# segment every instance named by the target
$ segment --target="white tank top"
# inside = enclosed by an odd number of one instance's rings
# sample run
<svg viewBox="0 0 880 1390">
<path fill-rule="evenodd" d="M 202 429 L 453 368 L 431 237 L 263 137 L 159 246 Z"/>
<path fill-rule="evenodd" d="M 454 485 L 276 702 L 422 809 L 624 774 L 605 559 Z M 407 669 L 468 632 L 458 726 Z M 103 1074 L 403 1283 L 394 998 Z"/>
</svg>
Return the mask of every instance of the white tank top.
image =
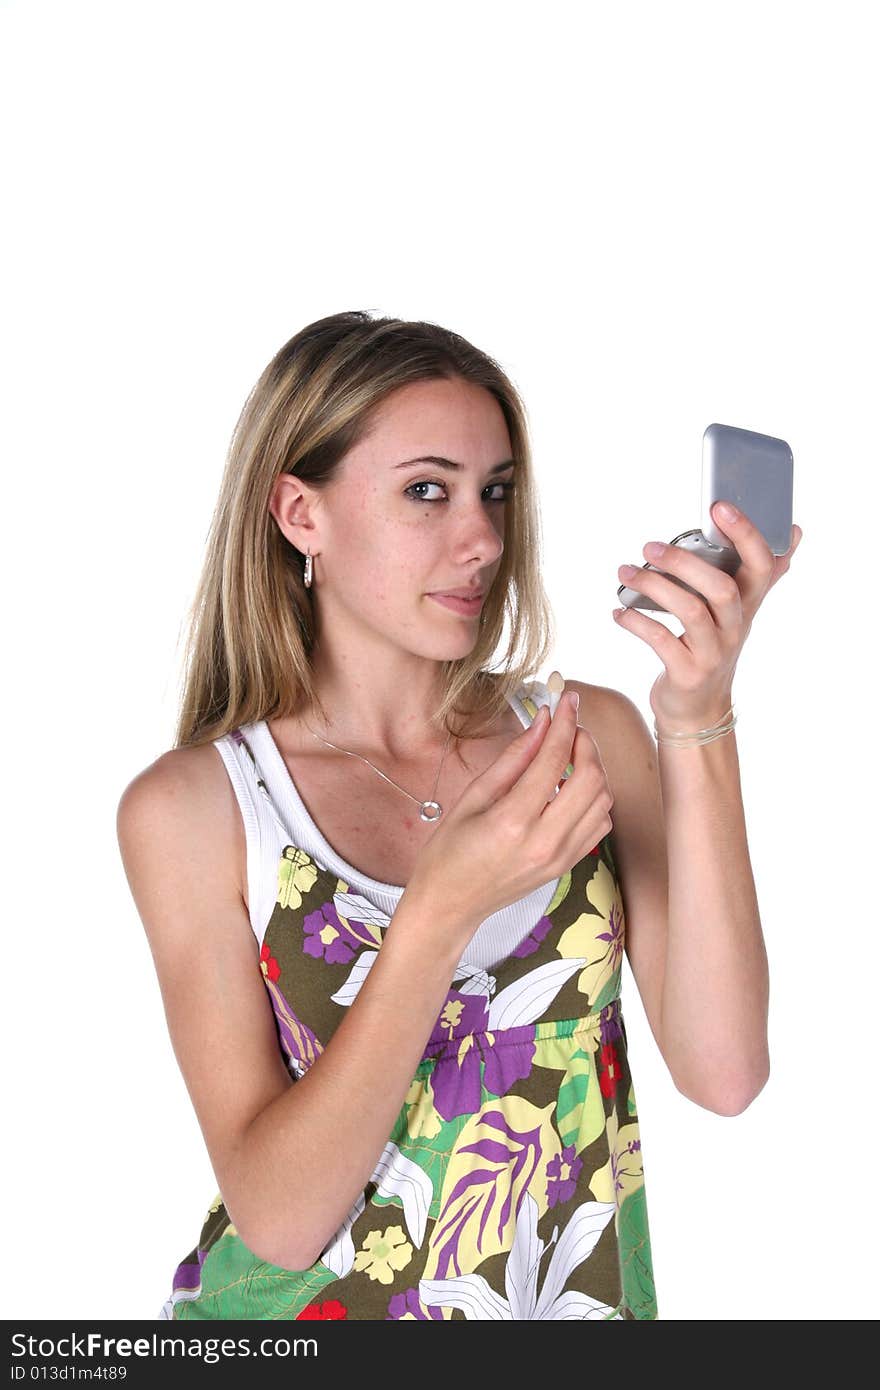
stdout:
<svg viewBox="0 0 880 1390">
<path fill-rule="evenodd" d="M 265 720 L 247 724 L 213 741 L 225 763 L 242 815 L 246 837 L 248 897 L 251 926 L 260 945 L 276 902 L 278 890 L 278 866 L 285 848 L 292 845 L 307 853 L 321 868 L 333 873 L 391 918 L 405 889 L 375 880 L 340 858 L 310 816 Z M 462 961 L 487 969 L 509 955 L 529 935 L 553 898 L 560 879 L 554 879 L 485 919 L 468 942 Z M 540 706 L 549 702 L 549 691 L 543 682 L 531 681 L 507 698 L 526 728 Z"/>
</svg>

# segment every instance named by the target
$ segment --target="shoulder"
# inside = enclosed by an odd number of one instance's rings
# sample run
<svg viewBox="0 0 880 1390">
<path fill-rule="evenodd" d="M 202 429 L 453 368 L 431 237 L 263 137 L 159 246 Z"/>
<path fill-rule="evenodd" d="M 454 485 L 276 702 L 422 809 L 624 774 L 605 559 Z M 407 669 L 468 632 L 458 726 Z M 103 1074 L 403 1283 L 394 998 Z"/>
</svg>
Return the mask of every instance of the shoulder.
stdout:
<svg viewBox="0 0 880 1390">
<path fill-rule="evenodd" d="M 236 864 L 243 828 L 234 791 L 217 747 L 210 743 L 169 749 L 135 775 L 125 787 L 118 802 L 116 819 L 117 837 L 127 872 L 148 855 L 153 862 L 166 856 L 191 858 L 192 862 L 210 856 L 208 862 L 217 867 Z"/>
<path fill-rule="evenodd" d="M 631 859 L 630 849 L 636 836 L 649 818 L 653 821 L 653 838 L 662 832 L 658 823 L 662 808 L 656 743 L 643 715 L 633 700 L 617 689 L 566 679 L 566 689 L 575 689 L 580 696 L 578 723 L 591 733 L 598 747 L 614 800 L 614 829 L 611 839 L 619 845 L 625 839 L 622 858 Z"/>
<path fill-rule="evenodd" d="M 124 816 L 165 813 L 177 804 L 198 806 L 202 801 L 210 801 L 212 789 L 217 787 L 223 774 L 222 761 L 212 743 L 202 745 L 174 748 L 163 753 L 144 769 L 138 772 L 126 786 L 121 794 L 118 810 Z"/>
<path fill-rule="evenodd" d="M 634 754 L 641 754 L 656 766 L 655 747 L 653 736 L 638 706 L 625 694 L 617 689 L 566 678 L 564 687 L 576 690 L 580 697 L 578 722 L 595 736 L 604 760 L 606 751 L 613 760 L 627 759 Z"/>
</svg>

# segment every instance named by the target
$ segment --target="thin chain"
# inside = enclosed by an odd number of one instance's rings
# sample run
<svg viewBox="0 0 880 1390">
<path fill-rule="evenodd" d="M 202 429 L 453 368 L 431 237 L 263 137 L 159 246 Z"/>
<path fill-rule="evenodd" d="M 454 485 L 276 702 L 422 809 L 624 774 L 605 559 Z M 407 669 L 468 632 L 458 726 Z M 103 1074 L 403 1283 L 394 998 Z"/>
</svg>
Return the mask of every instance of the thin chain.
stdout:
<svg viewBox="0 0 880 1390">
<path fill-rule="evenodd" d="M 443 753 L 431 797 L 427 801 L 422 801 L 412 795 L 373 765 L 369 760 L 362 756 L 344 749 L 318 735 L 306 723 L 306 727 L 313 737 L 329 746 L 349 756 L 353 756 L 364 762 L 375 771 L 385 780 L 402 792 L 419 805 L 421 818 L 427 822 L 439 820 L 443 813 L 443 808 L 434 798 L 451 736 L 451 732 L 447 736 Z"/>
</svg>

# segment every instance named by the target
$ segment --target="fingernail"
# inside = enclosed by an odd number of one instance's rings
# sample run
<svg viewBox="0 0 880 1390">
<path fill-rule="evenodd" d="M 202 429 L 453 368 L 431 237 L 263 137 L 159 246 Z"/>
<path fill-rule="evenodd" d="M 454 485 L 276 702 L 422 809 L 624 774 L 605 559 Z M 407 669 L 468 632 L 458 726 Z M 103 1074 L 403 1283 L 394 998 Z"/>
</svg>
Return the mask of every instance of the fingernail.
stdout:
<svg viewBox="0 0 880 1390">
<path fill-rule="evenodd" d="M 555 715 L 556 710 L 565 687 L 564 679 L 558 671 L 553 671 L 550 676 L 547 685 L 549 700 L 549 710 L 551 718 Z"/>
<path fill-rule="evenodd" d="M 722 502 L 718 504 L 715 510 L 723 520 L 731 523 L 736 521 L 739 516 L 738 510 L 730 504 Z"/>
<path fill-rule="evenodd" d="M 577 712 L 579 705 L 579 694 L 575 691 L 567 691 L 569 702 L 574 711 Z"/>
</svg>

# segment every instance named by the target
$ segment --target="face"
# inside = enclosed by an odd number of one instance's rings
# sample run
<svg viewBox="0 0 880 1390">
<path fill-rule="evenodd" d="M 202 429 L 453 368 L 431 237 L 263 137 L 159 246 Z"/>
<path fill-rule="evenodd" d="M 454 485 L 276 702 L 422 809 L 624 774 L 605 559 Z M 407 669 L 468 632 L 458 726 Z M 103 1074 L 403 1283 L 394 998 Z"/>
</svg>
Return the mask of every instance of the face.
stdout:
<svg viewBox="0 0 880 1390">
<path fill-rule="evenodd" d="M 313 596 L 320 630 L 355 624 L 357 632 L 372 631 L 413 653 L 436 660 L 454 660 L 470 652 L 478 636 L 481 604 L 465 610 L 439 602 L 430 595 L 472 587 L 487 596 L 500 565 L 504 540 L 506 508 L 515 471 L 508 432 L 499 404 L 487 391 L 458 379 L 418 382 L 402 387 L 377 408 L 371 433 L 344 458 L 336 483 L 322 493 L 310 516 L 315 530 L 290 536 L 299 549 L 310 545 L 315 556 Z M 407 462 L 434 455 L 434 462 Z M 436 461 L 438 456 L 459 466 L 453 467 Z"/>
</svg>

